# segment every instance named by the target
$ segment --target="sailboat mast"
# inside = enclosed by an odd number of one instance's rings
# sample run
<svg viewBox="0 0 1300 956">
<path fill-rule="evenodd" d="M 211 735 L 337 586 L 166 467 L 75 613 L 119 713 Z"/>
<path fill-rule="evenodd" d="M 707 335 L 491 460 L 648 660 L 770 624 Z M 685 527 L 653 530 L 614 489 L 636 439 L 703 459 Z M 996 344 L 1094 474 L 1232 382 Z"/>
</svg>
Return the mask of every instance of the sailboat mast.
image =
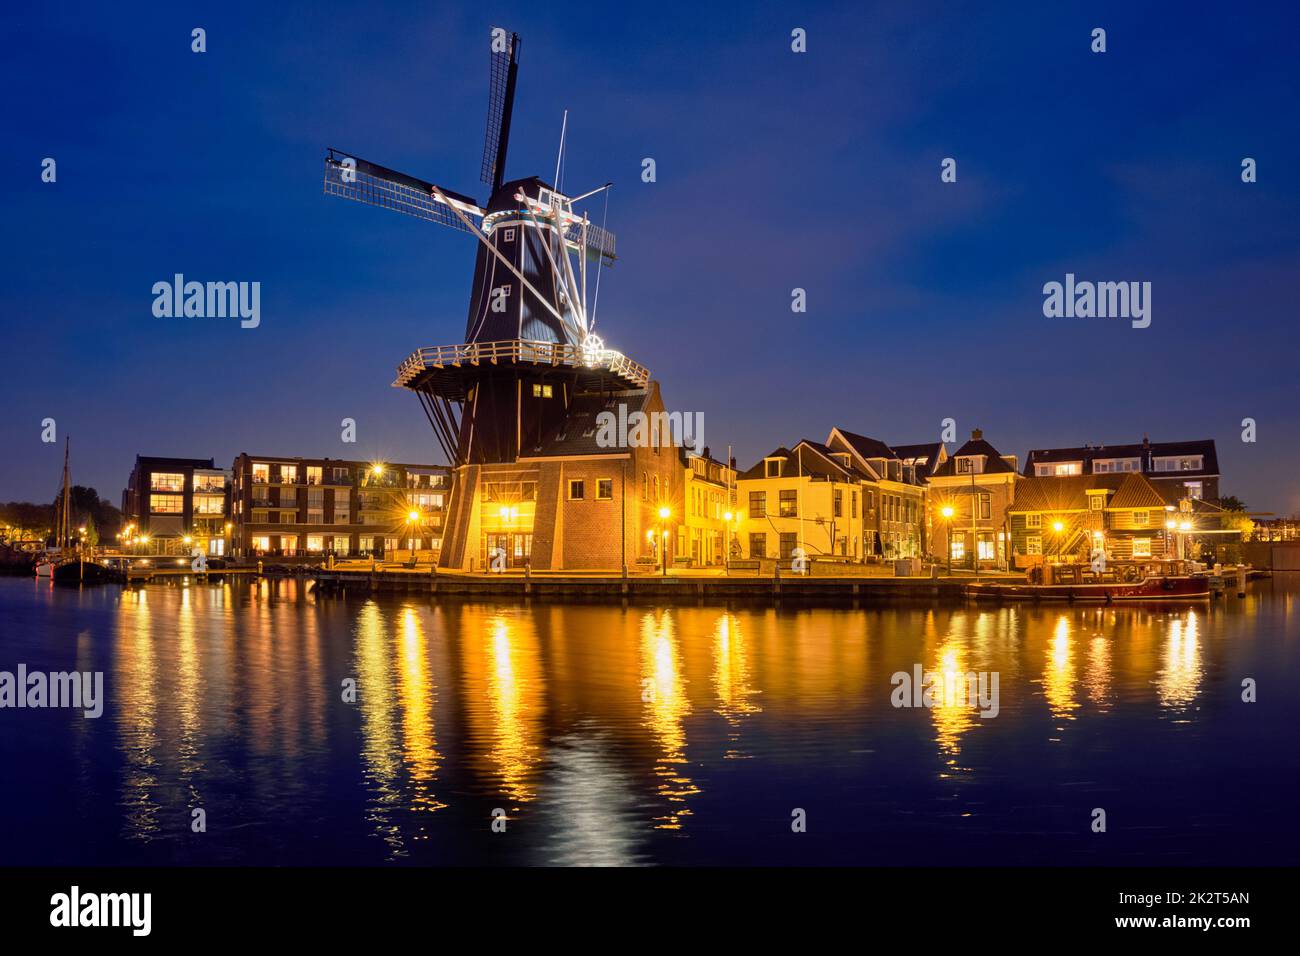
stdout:
<svg viewBox="0 0 1300 956">
<path fill-rule="evenodd" d="M 61 552 L 66 548 L 69 536 L 69 518 L 68 514 L 70 493 L 69 454 L 70 436 L 65 441 L 65 460 L 63 472 L 63 482 L 59 547 Z"/>
</svg>

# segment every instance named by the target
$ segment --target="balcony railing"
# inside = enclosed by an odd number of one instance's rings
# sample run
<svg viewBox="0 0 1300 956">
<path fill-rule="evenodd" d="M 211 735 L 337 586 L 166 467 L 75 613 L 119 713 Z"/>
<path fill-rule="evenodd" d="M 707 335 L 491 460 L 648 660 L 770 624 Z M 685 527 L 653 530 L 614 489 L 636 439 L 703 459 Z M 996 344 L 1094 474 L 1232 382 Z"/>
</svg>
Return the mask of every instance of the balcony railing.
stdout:
<svg viewBox="0 0 1300 956">
<path fill-rule="evenodd" d="M 471 343 L 424 348 L 413 353 L 398 368 L 397 386 L 404 386 L 426 369 L 479 365 L 483 363 L 522 362 L 530 364 L 600 369 L 622 376 L 638 387 L 646 387 L 650 377 L 649 370 L 612 349 L 586 349 L 578 345 L 527 340 L 507 340 L 493 342 Z"/>
</svg>

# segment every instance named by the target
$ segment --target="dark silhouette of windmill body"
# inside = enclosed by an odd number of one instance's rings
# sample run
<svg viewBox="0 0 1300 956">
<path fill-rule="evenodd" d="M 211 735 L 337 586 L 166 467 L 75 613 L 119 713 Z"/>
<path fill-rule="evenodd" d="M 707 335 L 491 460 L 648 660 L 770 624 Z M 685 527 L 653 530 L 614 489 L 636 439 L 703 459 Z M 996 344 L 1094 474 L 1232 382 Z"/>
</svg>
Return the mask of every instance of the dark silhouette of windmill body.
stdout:
<svg viewBox="0 0 1300 956">
<path fill-rule="evenodd" d="M 519 37 L 498 28 L 491 32 L 490 91 L 481 179 L 493 188 L 485 206 L 464 195 L 330 148 L 325 164 L 324 192 L 378 206 L 463 231 L 479 240 L 464 343 L 418 349 L 400 365 L 395 385 L 416 393 L 442 448 L 452 466 L 513 462 L 563 422 L 575 395 L 593 390 L 645 388 L 650 372 L 602 343 L 589 322 L 588 290 L 598 291 L 594 271 L 615 261 L 615 236 L 574 210 L 574 203 L 601 193 L 609 184 L 572 199 L 537 177 L 503 181 L 518 70 Z"/>
</svg>

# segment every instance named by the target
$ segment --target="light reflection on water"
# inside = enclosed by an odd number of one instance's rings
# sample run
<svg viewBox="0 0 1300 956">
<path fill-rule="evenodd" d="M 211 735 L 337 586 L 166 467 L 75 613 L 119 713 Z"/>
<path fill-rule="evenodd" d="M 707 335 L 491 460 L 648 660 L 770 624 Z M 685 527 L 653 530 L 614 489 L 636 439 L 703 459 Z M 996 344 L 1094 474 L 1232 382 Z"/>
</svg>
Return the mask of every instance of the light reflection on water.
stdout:
<svg viewBox="0 0 1300 956">
<path fill-rule="evenodd" d="M 99 838 L 109 860 L 330 861 L 640 863 L 747 858 L 736 827 L 788 829 L 789 807 L 824 802 L 823 813 L 905 824 L 955 815 L 995 830 L 1019 826 L 1001 801 L 1021 806 L 1045 787 L 1068 810 L 1062 787 L 1084 779 L 1115 792 L 1148 784 L 1163 751 L 1180 773 L 1215 774 L 1215 755 L 1233 765 L 1258 730 L 1223 703 L 1208 717 L 1208 697 L 1233 701 L 1243 673 L 1294 671 L 1289 593 L 1191 609 L 1033 607 L 775 610 L 764 608 L 442 605 L 411 599 L 315 598 L 296 580 L 253 585 L 151 586 L 92 597 L 4 582 L 3 597 L 37 622 L 18 659 L 104 668 L 109 704 L 103 722 L 78 722 L 49 742 L 53 757 L 74 764 L 81 803 L 108 785 L 96 821 L 113 821 L 121 841 Z M 998 672 L 1000 715 L 988 721 L 945 685 L 928 713 L 890 707 L 891 675 L 917 665 L 944 673 Z M 1028 859 L 1059 823 L 1046 808 L 1020 851 Z M 203 806 L 211 829 L 197 842 L 189 832 L 190 810 Z M 57 622 L 82 634 L 64 649 L 49 640 Z M 505 810 L 509 837 L 491 832 L 492 810 Z M 17 789 L 24 812 L 41 814 L 39 801 Z M 939 828 L 932 836 L 952 842 L 967 831 Z M 356 703 L 343 699 L 346 680 L 356 680 Z M 823 857 L 843 862 L 834 843 L 823 846 Z M 36 741 L 4 742 L 34 754 Z M 63 855 L 78 860 L 75 839 Z"/>
</svg>

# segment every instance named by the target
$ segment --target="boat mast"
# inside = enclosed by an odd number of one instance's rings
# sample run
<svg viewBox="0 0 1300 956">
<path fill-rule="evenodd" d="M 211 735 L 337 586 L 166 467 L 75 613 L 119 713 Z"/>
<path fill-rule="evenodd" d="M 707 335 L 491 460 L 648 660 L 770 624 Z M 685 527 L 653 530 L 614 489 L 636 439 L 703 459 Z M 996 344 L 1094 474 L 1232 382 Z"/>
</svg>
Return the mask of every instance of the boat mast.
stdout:
<svg viewBox="0 0 1300 956">
<path fill-rule="evenodd" d="M 65 459 L 63 473 L 62 500 L 61 505 L 61 518 L 59 530 L 60 539 L 59 543 L 60 553 L 66 548 L 69 535 L 68 513 L 70 492 L 69 487 L 69 452 L 70 436 L 65 441 Z"/>
</svg>

